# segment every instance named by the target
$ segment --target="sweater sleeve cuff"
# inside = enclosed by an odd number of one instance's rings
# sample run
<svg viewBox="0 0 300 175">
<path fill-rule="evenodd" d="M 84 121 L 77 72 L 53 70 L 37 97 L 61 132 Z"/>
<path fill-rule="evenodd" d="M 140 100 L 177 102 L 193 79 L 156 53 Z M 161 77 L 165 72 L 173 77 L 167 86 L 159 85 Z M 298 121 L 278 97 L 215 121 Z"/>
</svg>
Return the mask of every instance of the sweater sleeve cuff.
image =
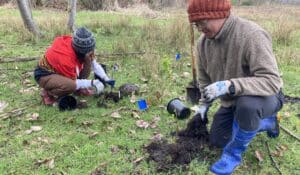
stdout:
<svg viewBox="0 0 300 175">
<path fill-rule="evenodd" d="M 240 95 L 242 92 L 242 88 L 240 84 L 237 79 L 230 79 L 231 83 L 233 84 L 235 89 L 235 93 L 234 96 Z"/>
</svg>

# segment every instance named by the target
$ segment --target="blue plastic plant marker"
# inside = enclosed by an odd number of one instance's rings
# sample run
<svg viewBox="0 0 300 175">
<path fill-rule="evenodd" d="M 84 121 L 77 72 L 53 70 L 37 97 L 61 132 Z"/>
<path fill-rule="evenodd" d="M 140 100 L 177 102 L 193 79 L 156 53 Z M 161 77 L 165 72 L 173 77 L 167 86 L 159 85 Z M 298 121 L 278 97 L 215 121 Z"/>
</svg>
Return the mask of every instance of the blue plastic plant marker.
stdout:
<svg viewBox="0 0 300 175">
<path fill-rule="evenodd" d="M 178 52 L 175 57 L 176 61 L 180 60 L 181 56 L 180 52 L 179 54 Z"/>
<path fill-rule="evenodd" d="M 119 67 L 117 64 L 114 64 L 113 66 L 113 70 L 116 71 L 118 71 Z"/>
<path fill-rule="evenodd" d="M 143 111 L 147 109 L 148 107 L 146 101 L 147 100 L 142 99 L 137 101 L 138 102 L 138 106 L 139 110 Z"/>
</svg>

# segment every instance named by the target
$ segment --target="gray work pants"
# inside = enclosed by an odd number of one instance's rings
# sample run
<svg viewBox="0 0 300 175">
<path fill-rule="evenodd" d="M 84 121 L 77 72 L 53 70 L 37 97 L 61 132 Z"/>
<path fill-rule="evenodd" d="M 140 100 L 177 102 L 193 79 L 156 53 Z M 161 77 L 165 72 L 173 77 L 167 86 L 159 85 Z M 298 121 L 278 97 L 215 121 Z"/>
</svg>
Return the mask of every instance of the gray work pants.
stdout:
<svg viewBox="0 0 300 175">
<path fill-rule="evenodd" d="M 237 101 L 235 106 L 230 107 L 226 108 L 221 106 L 214 116 L 213 122 L 210 131 L 210 144 L 217 147 L 222 148 L 231 140 L 233 119 L 235 118 L 240 128 L 247 131 L 253 131 L 258 129 L 259 127 L 260 120 L 264 118 L 273 116 L 283 107 L 284 96 L 281 92 L 273 96 L 268 96 L 264 97 L 260 96 L 242 96 L 238 97 Z"/>
</svg>

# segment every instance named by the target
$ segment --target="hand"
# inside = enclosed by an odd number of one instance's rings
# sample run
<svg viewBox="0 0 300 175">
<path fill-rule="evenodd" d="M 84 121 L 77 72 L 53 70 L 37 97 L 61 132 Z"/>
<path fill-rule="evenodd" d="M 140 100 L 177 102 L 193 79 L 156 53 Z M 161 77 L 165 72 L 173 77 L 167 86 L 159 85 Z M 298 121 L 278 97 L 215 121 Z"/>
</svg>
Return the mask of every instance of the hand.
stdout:
<svg viewBox="0 0 300 175">
<path fill-rule="evenodd" d="M 198 115 L 200 115 L 202 121 L 208 122 L 207 115 L 207 111 L 208 113 L 209 108 L 211 105 L 211 103 L 205 103 L 201 104 L 195 114 L 195 116 Z"/>
<path fill-rule="evenodd" d="M 92 80 L 92 87 L 96 88 L 95 89 L 95 93 L 98 95 L 101 94 L 104 90 L 104 86 L 102 82 L 96 79 L 94 80 Z"/>
<path fill-rule="evenodd" d="M 223 81 L 219 81 L 207 86 L 207 87 L 204 88 L 204 97 L 205 101 L 210 102 L 215 99 L 221 96 L 225 95 L 229 93 L 229 88 L 231 84 L 231 82 L 227 80 Z"/>
<path fill-rule="evenodd" d="M 90 64 L 94 59 L 95 56 L 94 51 L 91 51 L 85 55 L 84 61 L 86 64 Z"/>
<path fill-rule="evenodd" d="M 111 79 L 107 81 L 104 82 L 109 85 L 113 88 L 114 88 L 115 84 L 115 80 L 113 79 Z"/>
</svg>

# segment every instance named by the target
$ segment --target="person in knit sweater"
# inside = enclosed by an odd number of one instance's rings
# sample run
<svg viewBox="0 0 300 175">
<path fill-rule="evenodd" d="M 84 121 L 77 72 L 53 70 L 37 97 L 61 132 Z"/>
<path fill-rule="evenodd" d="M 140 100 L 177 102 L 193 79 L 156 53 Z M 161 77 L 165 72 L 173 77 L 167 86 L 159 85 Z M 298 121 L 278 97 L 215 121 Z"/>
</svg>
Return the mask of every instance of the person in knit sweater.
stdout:
<svg viewBox="0 0 300 175">
<path fill-rule="evenodd" d="M 104 84 L 106 83 L 112 86 L 114 85 L 115 81 L 110 79 L 106 74 L 101 65 L 96 62 L 94 52 L 96 43 L 93 35 L 89 30 L 84 27 L 80 27 L 74 32 L 73 36 L 66 35 L 57 37 L 54 40 L 52 44 L 46 51 L 43 57 L 40 59 L 39 63 L 34 72 L 34 78 L 42 89 L 41 95 L 44 105 L 52 105 L 58 98 L 76 92 L 82 95 L 100 94 L 104 89 Z M 98 79 L 90 80 L 88 78 L 92 68 Z"/>
<path fill-rule="evenodd" d="M 246 150 L 248 145 L 258 132 L 266 131 L 269 137 L 278 137 L 279 133 L 279 129 L 276 115 L 283 105 L 283 95 L 281 91 L 283 84 L 279 74 L 278 68 L 275 57 L 272 50 L 272 41 L 270 36 L 265 30 L 255 23 L 239 17 L 235 16 L 230 12 L 231 4 L 229 0 L 189 0 L 188 9 L 188 13 L 189 21 L 202 33 L 197 46 L 197 63 L 199 87 L 202 95 L 201 103 L 194 117 L 196 117 L 207 120 L 206 116 L 210 106 L 216 99 L 220 99 L 221 106 L 214 116 L 210 131 L 210 145 L 223 148 L 223 152 L 220 159 L 210 167 L 210 171 L 216 174 L 231 174 L 237 166 L 241 163 L 242 157 L 242 153 Z"/>
</svg>

